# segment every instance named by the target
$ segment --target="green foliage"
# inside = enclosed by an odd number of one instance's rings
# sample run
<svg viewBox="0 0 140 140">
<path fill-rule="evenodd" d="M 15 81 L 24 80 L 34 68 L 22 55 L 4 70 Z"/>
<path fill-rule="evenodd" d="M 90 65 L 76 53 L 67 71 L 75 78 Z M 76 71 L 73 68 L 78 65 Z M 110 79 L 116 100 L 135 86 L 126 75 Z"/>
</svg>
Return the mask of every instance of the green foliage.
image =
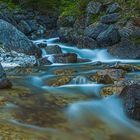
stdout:
<svg viewBox="0 0 140 140">
<path fill-rule="evenodd" d="M 131 37 L 130 40 L 132 42 L 135 44 L 140 44 L 140 38 L 138 37 Z"/>
<path fill-rule="evenodd" d="M 0 2 L 4 2 L 8 4 L 8 7 L 12 8 L 10 9 L 14 9 L 18 6 L 16 4 L 11 1 L 13 0 L 0 0 Z"/>
<path fill-rule="evenodd" d="M 65 0 L 61 0 L 61 4 L 60 9 L 62 14 L 60 15 L 65 16 L 76 16 L 77 17 L 81 15 L 85 14 L 85 9 L 87 5 L 90 0 L 68 0 L 70 1 Z"/>
</svg>

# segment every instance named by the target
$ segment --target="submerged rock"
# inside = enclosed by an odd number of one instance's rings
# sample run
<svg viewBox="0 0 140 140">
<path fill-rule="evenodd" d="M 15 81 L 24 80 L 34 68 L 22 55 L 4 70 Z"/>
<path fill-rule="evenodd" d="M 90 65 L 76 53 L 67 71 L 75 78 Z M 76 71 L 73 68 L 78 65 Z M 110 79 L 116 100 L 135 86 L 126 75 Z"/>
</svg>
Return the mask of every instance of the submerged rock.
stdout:
<svg viewBox="0 0 140 140">
<path fill-rule="evenodd" d="M 126 112 L 129 118 L 130 117 L 132 119 L 139 121 L 140 121 L 140 93 L 139 95 L 140 91 L 140 85 L 136 84 L 133 85 L 129 86 L 126 86 L 121 93 L 119 97 L 121 98 L 124 104 L 124 107 Z"/>
<path fill-rule="evenodd" d="M 118 69 L 104 69 L 106 70 L 101 70 L 96 72 L 95 78 L 98 83 L 107 84 L 112 84 L 116 81 L 122 79 L 120 78 L 124 78 L 125 72 L 124 70 Z"/>
<path fill-rule="evenodd" d="M 8 78 L 7 80 L 6 74 L 0 62 L 0 89 L 9 88 L 13 87 L 12 86 L 12 84 Z"/>
<path fill-rule="evenodd" d="M 64 54 L 61 54 L 53 55 L 54 59 L 54 63 L 77 63 L 77 54 L 73 53 L 68 53 Z"/>
</svg>

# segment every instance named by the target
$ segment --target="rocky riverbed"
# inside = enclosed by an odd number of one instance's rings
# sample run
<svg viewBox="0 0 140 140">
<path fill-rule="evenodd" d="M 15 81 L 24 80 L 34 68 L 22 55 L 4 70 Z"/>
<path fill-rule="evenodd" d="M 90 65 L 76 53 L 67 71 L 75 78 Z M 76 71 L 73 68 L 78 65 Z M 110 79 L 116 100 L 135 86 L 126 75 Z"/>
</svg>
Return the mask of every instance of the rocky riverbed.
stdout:
<svg viewBox="0 0 140 140">
<path fill-rule="evenodd" d="M 0 139 L 5 140 L 62 140 L 69 140 L 73 139 L 80 140 L 134 140 L 139 140 L 140 134 L 140 127 L 139 123 L 140 119 L 140 58 L 139 44 L 140 30 L 139 17 L 131 18 L 124 22 L 120 16 L 122 9 L 118 3 L 113 3 L 103 4 L 99 2 L 90 1 L 86 8 L 86 17 L 81 17 L 77 19 L 73 17 L 63 17 L 53 13 L 53 15 L 45 15 L 33 9 L 23 10 L 12 10 L 4 4 L 0 4 L 1 11 L 0 16 L 0 95 Z M 99 20 L 91 24 L 91 18 L 96 18 L 97 15 Z"/>
</svg>

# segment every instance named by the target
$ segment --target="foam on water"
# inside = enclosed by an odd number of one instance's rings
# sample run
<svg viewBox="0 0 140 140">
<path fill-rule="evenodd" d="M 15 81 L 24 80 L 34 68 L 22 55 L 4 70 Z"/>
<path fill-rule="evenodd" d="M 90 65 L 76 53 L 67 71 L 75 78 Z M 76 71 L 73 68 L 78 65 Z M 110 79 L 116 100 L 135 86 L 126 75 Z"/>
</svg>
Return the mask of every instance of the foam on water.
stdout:
<svg viewBox="0 0 140 140">
<path fill-rule="evenodd" d="M 48 39 L 44 39 L 38 40 L 33 42 L 37 44 L 39 43 L 43 43 L 41 42 L 48 44 L 49 46 L 58 45 L 61 47 L 63 53 L 75 53 L 77 54 L 79 58 L 83 58 L 92 60 L 92 62 L 100 61 L 106 63 L 116 62 L 125 63 L 140 63 L 140 60 L 130 59 L 119 59 L 112 56 L 107 52 L 107 49 L 96 49 L 92 50 L 88 49 L 79 49 L 75 46 L 71 46 L 64 44 L 57 42 L 59 43 L 55 42 L 59 40 L 59 37 L 55 38 Z M 44 55 L 44 50 L 43 53 Z M 62 65 L 61 63 L 60 65 Z"/>
<path fill-rule="evenodd" d="M 140 132 L 140 130 L 137 126 L 133 125 L 129 119 L 126 116 L 124 112 L 122 102 L 118 99 L 115 97 L 111 97 L 103 99 L 90 101 L 82 101 L 77 103 L 71 104 L 66 112 L 67 115 L 71 123 L 72 121 L 74 125 L 86 123 L 90 123 L 92 122 L 94 127 L 94 123 L 99 122 L 105 123 L 107 125 L 113 129 L 117 132 L 122 133 L 126 132 L 124 131 L 136 132 L 136 133 Z M 122 131 L 123 129 L 123 132 Z"/>
</svg>

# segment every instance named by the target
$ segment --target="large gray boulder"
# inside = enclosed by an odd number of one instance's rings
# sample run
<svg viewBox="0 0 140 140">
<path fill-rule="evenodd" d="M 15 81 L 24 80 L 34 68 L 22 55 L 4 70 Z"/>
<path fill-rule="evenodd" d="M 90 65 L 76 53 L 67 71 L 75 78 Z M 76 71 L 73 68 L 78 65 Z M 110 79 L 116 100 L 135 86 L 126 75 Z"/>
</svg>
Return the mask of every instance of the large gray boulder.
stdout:
<svg viewBox="0 0 140 140">
<path fill-rule="evenodd" d="M 12 83 L 6 78 L 6 74 L 0 62 L 0 89 L 9 88 L 13 87 L 12 86 Z"/>
<path fill-rule="evenodd" d="M 109 26 L 110 25 L 99 23 L 96 25 L 92 24 L 87 27 L 86 28 L 84 31 L 84 33 L 85 35 L 94 39 L 96 39 L 100 33 L 105 31 Z"/>
<path fill-rule="evenodd" d="M 79 37 L 77 47 L 83 49 L 94 49 L 99 48 L 99 46 L 97 42 L 98 41 L 96 41 L 93 39 L 89 37 Z"/>
<path fill-rule="evenodd" d="M 110 54 L 119 58 L 130 59 L 139 59 L 140 57 L 140 45 L 133 43 L 127 39 L 122 39 L 120 43 L 117 44 L 110 47 L 109 48 L 108 50 Z"/>
<path fill-rule="evenodd" d="M 34 46 L 33 42 L 30 40 L 20 31 L 14 26 L 11 24 L 1 19 L 0 20 L 0 43 L 2 43 L 7 51 L 9 51 L 13 50 L 20 53 L 23 53 L 31 55 L 41 55 L 38 53 L 40 53 L 38 49 Z"/>
<path fill-rule="evenodd" d="M 121 38 L 119 34 L 118 30 L 115 26 L 111 25 L 107 30 L 99 34 L 99 36 L 97 38 L 98 43 L 103 47 L 108 47 L 113 45 L 119 42 Z"/>
<path fill-rule="evenodd" d="M 130 117 L 132 119 L 139 121 L 140 121 L 140 85 L 138 84 L 133 84 L 135 85 L 127 86 L 123 89 L 123 90 L 120 95 L 121 100 L 122 99 L 124 106 L 125 111 L 129 118 Z"/>
</svg>

